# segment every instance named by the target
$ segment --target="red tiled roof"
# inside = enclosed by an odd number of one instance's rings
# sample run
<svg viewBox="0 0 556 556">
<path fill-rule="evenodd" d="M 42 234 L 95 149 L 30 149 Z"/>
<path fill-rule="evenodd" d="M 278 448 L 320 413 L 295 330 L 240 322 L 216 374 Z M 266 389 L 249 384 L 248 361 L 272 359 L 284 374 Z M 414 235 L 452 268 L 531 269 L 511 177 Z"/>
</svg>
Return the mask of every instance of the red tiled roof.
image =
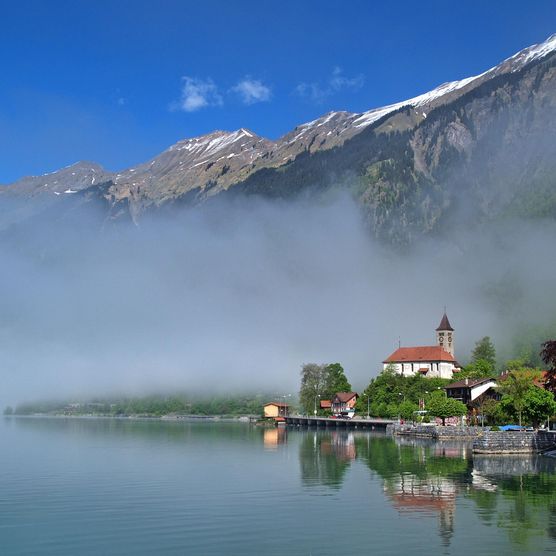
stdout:
<svg viewBox="0 0 556 556">
<path fill-rule="evenodd" d="M 279 407 L 289 407 L 288 404 L 280 402 L 269 402 L 264 405 L 264 407 L 272 405 Z"/>
<path fill-rule="evenodd" d="M 346 403 L 352 399 L 354 397 L 358 396 L 358 394 L 354 392 L 337 392 L 333 398 L 333 401 L 338 401 L 342 403 Z"/>
<path fill-rule="evenodd" d="M 452 355 L 439 346 L 419 346 L 417 347 L 402 347 L 398 349 L 387 358 L 383 363 L 427 362 L 438 362 L 442 361 L 457 363 Z"/>
<path fill-rule="evenodd" d="M 419 368 L 418 371 L 419 373 L 426 374 L 429 370 L 429 368 L 425 367 L 423 368 Z"/>
<path fill-rule="evenodd" d="M 323 409 L 327 409 L 331 408 L 331 404 L 332 404 L 331 400 L 320 400 L 320 408 Z"/>
</svg>

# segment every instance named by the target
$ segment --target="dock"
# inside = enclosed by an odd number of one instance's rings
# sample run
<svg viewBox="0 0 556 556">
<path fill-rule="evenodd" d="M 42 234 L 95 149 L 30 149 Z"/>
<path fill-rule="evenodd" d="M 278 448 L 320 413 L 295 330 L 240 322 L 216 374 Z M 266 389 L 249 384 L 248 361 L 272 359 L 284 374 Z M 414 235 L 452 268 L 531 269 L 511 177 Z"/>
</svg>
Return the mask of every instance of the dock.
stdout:
<svg viewBox="0 0 556 556">
<path fill-rule="evenodd" d="M 286 425 L 296 427 L 343 428 L 369 430 L 374 430 L 382 432 L 386 432 L 386 427 L 391 424 L 398 423 L 394 420 L 374 418 L 366 419 L 341 419 L 326 417 L 296 416 L 285 416 Z"/>
</svg>

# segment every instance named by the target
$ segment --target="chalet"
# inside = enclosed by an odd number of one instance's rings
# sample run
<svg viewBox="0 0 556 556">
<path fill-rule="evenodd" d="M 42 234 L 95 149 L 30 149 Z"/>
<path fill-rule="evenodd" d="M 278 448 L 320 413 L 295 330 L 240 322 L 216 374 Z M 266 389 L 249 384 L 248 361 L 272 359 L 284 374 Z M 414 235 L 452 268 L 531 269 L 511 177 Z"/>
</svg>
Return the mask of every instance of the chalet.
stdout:
<svg viewBox="0 0 556 556">
<path fill-rule="evenodd" d="M 275 418 L 284 417 L 289 415 L 289 408 L 288 404 L 280 402 L 270 402 L 264 405 L 264 414 L 265 418 Z"/>
<path fill-rule="evenodd" d="M 355 411 L 355 406 L 358 398 L 358 394 L 354 392 L 338 392 L 332 397 L 331 402 L 331 408 L 333 415 L 340 416 L 347 416 L 352 417 Z"/>
<path fill-rule="evenodd" d="M 454 331 L 445 312 L 439 326 L 436 330 L 437 345 L 431 346 L 400 347 L 389 356 L 383 363 L 383 369 L 393 368 L 395 372 L 404 376 L 412 376 L 418 373 L 428 378 L 438 378 L 451 379 L 460 369 L 459 365 L 454 356 Z"/>
<path fill-rule="evenodd" d="M 477 405 L 483 400 L 490 398 L 498 400 L 500 396 L 496 389 L 497 385 L 496 379 L 490 378 L 471 379 L 468 378 L 449 384 L 445 388 L 447 397 L 453 398 L 463 402 L 470 408 Z"/>
</svg>

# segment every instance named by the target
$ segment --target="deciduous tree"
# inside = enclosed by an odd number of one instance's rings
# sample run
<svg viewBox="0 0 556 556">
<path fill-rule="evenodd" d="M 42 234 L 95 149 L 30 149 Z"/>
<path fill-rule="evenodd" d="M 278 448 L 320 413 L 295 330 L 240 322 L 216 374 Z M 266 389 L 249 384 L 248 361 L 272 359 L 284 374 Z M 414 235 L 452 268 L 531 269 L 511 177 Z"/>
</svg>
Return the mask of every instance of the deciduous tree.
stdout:
<svg viewBox="0 0 556 556">
<path fill-rule="evenodd" d="M 499 388 L 504 395 L 502 401 L 505 407 L 512 406 L 518 416 L 520 427 L 522 423 L 522 415 L 525 408 L 527 394 L 530 389 L 535 387 L 531 374 L 521 372 L 513 371 L 508 374 L 504 380 L 500 381 Z"/>
<path fill-rule="evenodd" d="M 446 418 L 454 416 L 464 416 L 467 412 L 467 407 L 461 401 L 451 398 L 446 397 L 443 392 L 434 392 L 427 400 L 426 405 L 426 409 L 430 415 L 437 417 L 442 419 L 442 424 L 444 427 Z"/>
</svg>

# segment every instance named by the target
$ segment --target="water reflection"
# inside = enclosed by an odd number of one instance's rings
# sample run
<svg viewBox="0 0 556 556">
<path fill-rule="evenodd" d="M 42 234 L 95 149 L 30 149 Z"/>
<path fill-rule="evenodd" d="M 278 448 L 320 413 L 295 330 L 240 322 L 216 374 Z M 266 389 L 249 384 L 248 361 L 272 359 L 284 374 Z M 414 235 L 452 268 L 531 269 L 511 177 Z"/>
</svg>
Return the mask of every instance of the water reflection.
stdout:
<svg viewBox="0 0 556 556">
<path fill-rule="evenodd" d="M 556 463 L 553 459 L 542 456 L 495 457 L 482 455 L 473 457 L 469 444 L 386 437 L 382 435 L 342 431 L 332 432 L 310 431 L 302 434 L 299 453 L 302 483 L 308 486 L 325 486 L 336 490 L 341 487 L 349 467 L 355 461 L 364 463 L 374 476 L 381 478 L 385 500 L 402 515 L 409 516 L 429 515 L 438 517 L 438 532 L 444 546 L 450 545 L 457 522 L 457 507 L 467 501 L 473 501 L 475 513 L 485 524 L 495 526 L 505 531 L 513 545 L 530 549 L 542 537 L 556 539 Z"/>
<path fill-rule="evenodd" d="M 271 428 L 267 428 L 263 429 L 263 442 L 266 449 L 275 450 L 278 446 L 287 442 L 287 429 L 284 427 L 275 427 Z"/>
<path fill-rule="evenodd" d="M 309 486 L 323 485 L 333 488 L 340 488 L 345 474 L 352 460 L 356 459 L 356 446 L 353 432 L 343 431 L 336 431 L 324 433 L 314 431 L 306 434 L 300 444 L 299 454 L 301 469 L 301 478 L 304 485 Z"/>
<path fill-rule="evenodd" d="M 178 486 L 171 493 L 185 492 L 190 495 L 195 476 L 201 486 L 204 476 L 211 476 L 211 481 L 198 490 L 197 506 L 212 516 L 222 502 L 222 515 L 245 517 L 250 505 L 238 500 L 233 512 L 229 508 L 244 479 L 253 504 L 266 504 L 269 485 L 274 485 L 273 497 L 282 500 L 289 513 L 309 492 L 307 506 L 317 513 L 323 505 L 315 504 L 314 494 L 343 497 L 342 487 L 357 489 L 356 509 L 346 522 L 361 531 L 360 522 L 352 519 L 353 515 L 374 526 L 379 512 L 385 507 L 398 513 L 399 521 L 382 520 L 384 538 L 390 539 L 412 518 L 433 520 L 439 539 L 453 551 L 462 532 L 477 530 L 482 536 L 497 537 L 507 549 L 508 542 L 521 551 L 538 553 L 556 540 L 556 460 L 543 456 L 493 457 L 482 455 L 473 457 L 469 445 L 404 438 L 397 439 L 380 434 L 345 429 L 304 431 L 281 428 L 264 429 L 239 423 L 207 423 L 113 420 L 9 418 L 5 423 L 6 445 L 16 440 L 19 456 L 10 457 L 11 449 L 3 455 L 5 469 L 11 469 L 14 476 L 43 476 L 43 459 L 57 470 L 53 462 L 60 462 L 60 485 L 66 485 L 68 477 L 79 477 L 84 469 L 109 485 L 147 485 L 147 494 L 153 492 L 148 481 L 136 480 L 144 468 L 147 478 L 164 469 L 158 484 L 164 493 L 170 475 Z M 252 489 L 253 478 L 262 473 L 271 480 Z M 204 507 L 206 489 L 214 485 L 214 499 Z M 297 493 L 292 485 L 299 487 L 298 472 L 303 492 Z M 93 458 L 95 464 L 89 468 L 85 456 Z M 19 467 L 24 464 L 28 466 L 24 474 Z"/>
</svg>

